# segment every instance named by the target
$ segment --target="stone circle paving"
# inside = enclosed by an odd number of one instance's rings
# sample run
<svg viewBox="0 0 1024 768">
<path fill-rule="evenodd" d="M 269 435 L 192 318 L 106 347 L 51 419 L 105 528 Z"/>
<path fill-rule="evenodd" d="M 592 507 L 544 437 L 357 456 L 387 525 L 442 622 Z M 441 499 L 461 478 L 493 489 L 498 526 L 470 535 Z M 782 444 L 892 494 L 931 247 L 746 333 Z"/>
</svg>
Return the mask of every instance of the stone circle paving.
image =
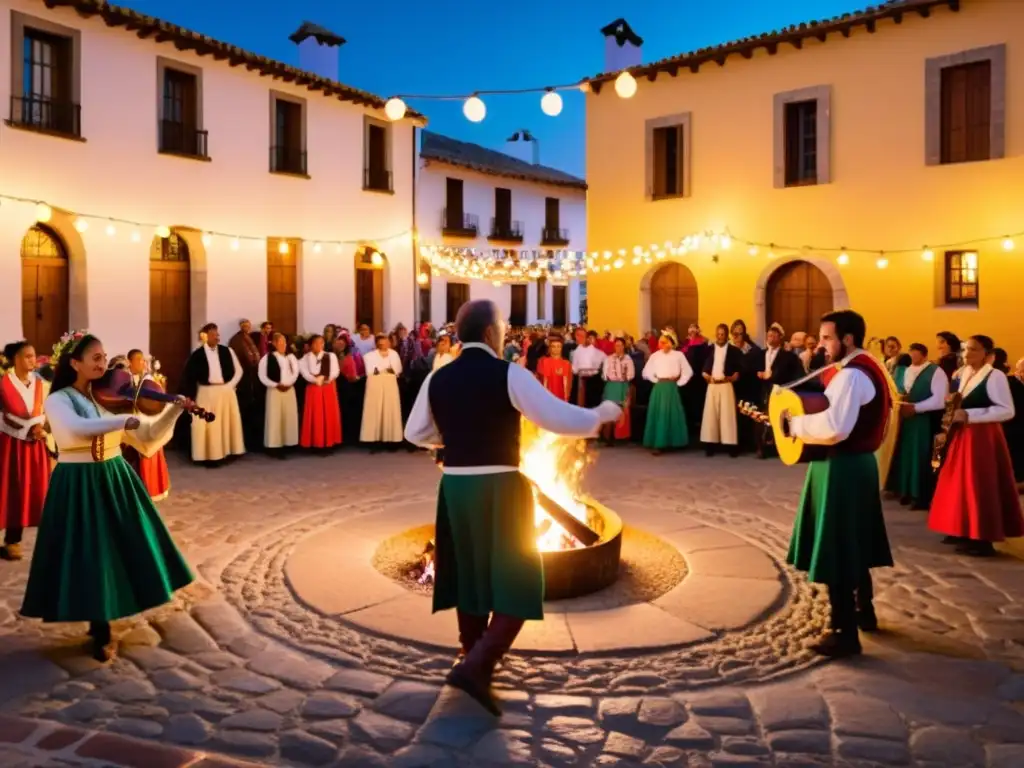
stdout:
<svg viewBox="0 0 1024 768">
<path fill-rule="evenodd" d="M 1024 766 L 1024 563 L 1012 546 L 990 561 L 969 560 L 946 551 L 924 527 L 924 514 L 887 504 L 886 514 L 897 567 L 876 573 L 877 608 L 883 631 L 865 644 L 865 657 L 824 664 L 803 647 L 827 627 L 825 595 L 782 564 L 803 473 L 754 459 L 710 459 L 694 454 L 659 457 L 620 447 L 600 454 L 587 489 L 640 534 L 673 547 L 685 561 L 685 576 L 666 592 L 609 601 L 596 594 L 573 605 L 549 604 L 546 621 L 528 627 L 496 678 L 506 715 L 498 722 L 442 681 L 454 658 L 454 618 L 429 614 L 429 597 L 397 584 L 372 567 L 381 540 L 431 522 L 438 471 L 424 455 L 370 456 L 355 452 L 277 462 L 253 456 L 217 470 L 194 468 L 171 458 L 172 497 L 159 506 L 174 536 L 201 578 L 171 605 L 114 626 L 123 650 L 105 667 L 81 652 L 85 626 L 45 626 L 17 617 L 30 561 L 0 566 L 0 763 L 6 765 L 132 765 L 112 758 L 81 756 L 82 744 L 127 744 L 119 753 L 152 748 L 147 765 L 230 765 L 233 760 L 296 766 L 733 766 Z"/>
</svg>

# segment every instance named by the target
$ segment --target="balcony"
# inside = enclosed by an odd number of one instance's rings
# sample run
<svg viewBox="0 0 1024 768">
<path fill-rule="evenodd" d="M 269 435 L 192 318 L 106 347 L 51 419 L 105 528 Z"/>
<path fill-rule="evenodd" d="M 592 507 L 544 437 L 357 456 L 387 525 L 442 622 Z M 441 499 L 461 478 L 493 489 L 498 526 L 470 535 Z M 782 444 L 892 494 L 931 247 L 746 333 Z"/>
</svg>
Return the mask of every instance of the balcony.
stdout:
<svg viewBox="0 0 1024 768">
<path fill-rule="evenodd" d="M 570 241 L 570 235 L 567 229 L 555 227 L 544 227 L 542 231 L 541 246 L 567 246 Z"/>
<path fill-rule="evenodd" d="M 495 217 L 491 221 L 490 233 L 488 239 L 492 241 L 515 243 L 522 243 L 524 238 L 523 233 L 522 223 L 518 221 L 512 221 Z"/>
<path fill-rule="evenodd" d="M 284 145 L 270 147 L 270 172 L 275 173 L 290 174 L 308 178 L 307 165 L 307 153 L 297 147 Z"/>
<path fill-rule="evenodd" d="M 10 117 L 6 122 L 8 126 L 36 131 L 53 135 L 77 139 L 81 139 L 81 106 L 72 102 L 58 101 L 43 97 L 31 96 L 11 96 L 10 105 Z"/>
<path fill-rule="evenodd" d="M 181 156 L 204 160 L 209 160 L 208 149 L 208 131 L 195 129 L 183 123 L 166 120 L 162 120 L 160 124 L 160 140 L 159 149 L 161 153 Z"/>
<path fill-rule="evenodd" d="M 450 214 L 447 208 L 442 211 L 442 219 L 441 226 L 443 236 L 463 238 L 476 238 L 479 230 L 478 217 L 472 214 L 461 213 L 453 211 Z"/>
<path fill-rule="evenodd" d="M 386 169 L 378 168 L 366 168 L 364 171 L 363 190 L 393 193 L 392 177 L 392 173 Z"/>
</svg>

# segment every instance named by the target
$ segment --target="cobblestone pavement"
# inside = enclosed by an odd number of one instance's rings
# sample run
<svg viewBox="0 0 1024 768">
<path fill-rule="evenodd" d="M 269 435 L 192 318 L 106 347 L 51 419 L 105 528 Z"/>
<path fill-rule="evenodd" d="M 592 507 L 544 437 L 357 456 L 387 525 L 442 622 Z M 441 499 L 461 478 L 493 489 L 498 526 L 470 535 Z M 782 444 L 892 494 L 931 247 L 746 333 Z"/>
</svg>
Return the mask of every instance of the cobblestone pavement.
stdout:
<svg viewBox="0 0 1024 768">
<path fill-rule="evenodd" d="M 81 653 L 85 626 L 46 626 L 17 618 L 29 562 L 0 565 L 0 707 L 8 714 L 175 745 L 191 754 L 220 753 L 276 765 L 379 766 L 557 766 L 896 765 L 1024 767 L 1024 566 L 1011 548 L 991 561 L 955 557 L 925 529 L 923 513 L 886 509 L 898 567 L 876 573 L 877 603 L 884 630 L 866 645 L 866 657 L 823 665 L 803 648 L 827 624 L 827 608 L 820 591 L 790 572 L 779 612 L 752 626 L 685 650 L 628 656 L 511 656 L 498 675 L 508 714 L 497 724 L 463 696 L 441 688 L 451 657 L 355 632 L 336 617 L 321 616 L 300 603 L 288 588 L 283 567 L 298 541 L 357 516 L 376 515 L 382 535 L 394 532 L 387 519 L 388 506 L 423 502 L 425 523 L 431 518 L 438 471 L 423 455 L 375 456 L 349 451 L 330 457 L 297 457 L 282 463 L 254 456 L 217 470 L 198 469 L 171 458 L 173 496 L 160 506 L 171 531 L 202 578 L 171 605 L 116 626 L 123 654 L 105 668 Z M 634 526 L 656 533 L 690 519 L 726 529 L 782 560 L 802 475 L 773 462 L 685 454 L 653 458 L 632 448 L 602 452 L 588 489 Z M 16 765 L 19 753 L 0 739 L 0 763 Z M 56 754 L 51 761 L 24 765 L 84 765 Z M 221 765 L 205 758 L 166 765 Z"/>
</svg>

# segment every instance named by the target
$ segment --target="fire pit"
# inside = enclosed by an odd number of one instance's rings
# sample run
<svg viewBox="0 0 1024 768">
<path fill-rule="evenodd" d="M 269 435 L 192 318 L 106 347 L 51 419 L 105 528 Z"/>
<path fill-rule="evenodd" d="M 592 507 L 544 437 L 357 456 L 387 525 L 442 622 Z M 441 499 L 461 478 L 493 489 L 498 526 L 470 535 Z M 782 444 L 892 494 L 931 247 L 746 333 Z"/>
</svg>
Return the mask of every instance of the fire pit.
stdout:
<svg viewBox="0 0 1024 768">
<path fill-rule="evenodd" d="M 542 551 L 545 577 L 545 600 L 560 600 L 579 597 L 593 593 L 611 585 L 618 579 L 622 544 L 623 523 L 616 513 L 591 500 L 586 500 L 587 527 L 601 536 L 596 542 L 588 546 L 554 550 Z"/>
</svg>

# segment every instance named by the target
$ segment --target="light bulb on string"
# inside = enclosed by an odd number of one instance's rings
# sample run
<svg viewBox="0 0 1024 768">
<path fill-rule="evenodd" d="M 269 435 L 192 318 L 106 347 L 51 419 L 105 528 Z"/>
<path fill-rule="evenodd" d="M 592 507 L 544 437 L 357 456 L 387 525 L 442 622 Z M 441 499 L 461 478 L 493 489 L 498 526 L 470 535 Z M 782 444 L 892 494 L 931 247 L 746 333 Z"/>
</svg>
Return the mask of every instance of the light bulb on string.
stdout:
<svg viewBox="0 0 1024 768">
<path fill-rule="evenodd" d="M 80 233 L 86 232 L 89 226 L 88 222 L 82 218 L 78 218 L 74 223 L 74 228 Z"/>
<path fill-rule="evenodd" d="M 888 267 L 889 263 L 888 259 L 885 257 L 884 253 L 880 253 L 879 257 L 876 262 L 877 269 L 885 269 Z"/>
<path fill-rule="evenodd" d="M 615 90 L 618 96 L 624 99 L 628 99 L 635 95 L 637 88 L 637 82 L 633 76 L 629 71 L 624 71 L 617 76 L 614 85 Z"/>
<path fill-rule="evenodd" d="M 929 262 L 934 261 L 934 252 L 930 249 L 926 247 L 923 251 L 921 255 L 922 260 Z"/>
<path fill-rule="evenodd" d="M 474 95 L 464 101 L 463 110 L 464 116 L 470 121 L 476 123 L 483 121 L 486 116 L 486 107 L 483 101 L 478 96 Z"/>
<path fill-rule="evenodd" d="M 837 258 L 837 263 L 841 265 L 845 265 L 849 263 L 849 255 L 844 252 L 839 254 Z"/>
<path fill-rule="evenodd" d="M 752 244 L 748 250 L 749 255 L 752 256 L 757 256 L 759 251 L 758 247 Z"/>
<path fill-rule="evenodd" d="M 731 248 L 732 241 L 730 235 L 726 234 L 722 234 L 720 237 L 720 245 L 722 249 L 727 250 Z"/>
<path fill-rule="evenodd" d="M 170 237 L 171 232 L 169 227 L 161 225 L 161 226 L 156 227 L 155 232 L 156 236 L 162 239 L 166 239 Z"/>
<path fill-rule="evenodd" d="M 213 240 L 212 236 L 208 233 L 203 233 L 201 240 L 203 245 L 208 248 L 212 245 Z"/>
<path fill-rule="evenodd" d="M 313 246 L 313 251 L 317 254 L 321 253 L 322 249 L 322 245 L 318 242 L 316 242 Z"/>
<path fill-rule="evenodd" d="M 1010 251 L 1014 250 L 1015 246 L 1013 239 L 1009 237 L 1005 237 L 1002 242 L 1002 246 L 1005 251 Z"/>
<path fill-rule="evenodd" d="M 116 235 L 116 227 L 112 224 L 108 224 L 106 228 L 105 227 L 105 232 L 107 236 L 112 237 Z"/>
<path fill-rule="evenodd" d="M 398 121 L 404 118 L 407 111 L 407 107 L 404 101 L 400 98 L 396 97 L 391 97 L 385 104 L 384 111 L 389 120 L 394 121 Z"/>
<path fill-rule="evenodd" d="M 429 279 L 428 275 L 424 272 L 420 272 L 417 276 L 417 282 L 420 286 L 424 286 L 428 283 Z"/>
<path fill-rule="evenodd" d="M 384 261 L 383 256 L 377 251 L 373 251 L 371 258 L 371 262 L 373 266 L 378 267 L 382 266 Z"/>
<path fill-rule="evenodd" d="M 288 255 L 290 248 L 288 242 L 284 240 L 281 240 L 278 245 L 278 252 L 282 255 Z"/>
<path fill-rule="evenodd" d="M 231 249 L 235 251 L 239 250 L 240 246 L 240 242 L 238 238 L 232 238 L 230 245 Z"/>
<path fill-rule="evenodd" d="M 133 243 L 137 243 L 141 241 L 141 234 L 137 229 L 131 232 L 130 238 Z"/>
<path fill-rule="evenodd" d="M 554 117 L 559 115 L 563 108 L 563 101 L 561 95 L 553 90 L 549 90 L 542 98 L 540 103 L 542 111 L 547 115 Z"/>
<path fill-rule="evenodd" d="M 39 202 L 35 208 L 35 217 L 37 222 L 42 223 L 46 223 L 50 221 L 52 217 L 52 210 L 50 206 L 45 203 Z"/>
</svg>

